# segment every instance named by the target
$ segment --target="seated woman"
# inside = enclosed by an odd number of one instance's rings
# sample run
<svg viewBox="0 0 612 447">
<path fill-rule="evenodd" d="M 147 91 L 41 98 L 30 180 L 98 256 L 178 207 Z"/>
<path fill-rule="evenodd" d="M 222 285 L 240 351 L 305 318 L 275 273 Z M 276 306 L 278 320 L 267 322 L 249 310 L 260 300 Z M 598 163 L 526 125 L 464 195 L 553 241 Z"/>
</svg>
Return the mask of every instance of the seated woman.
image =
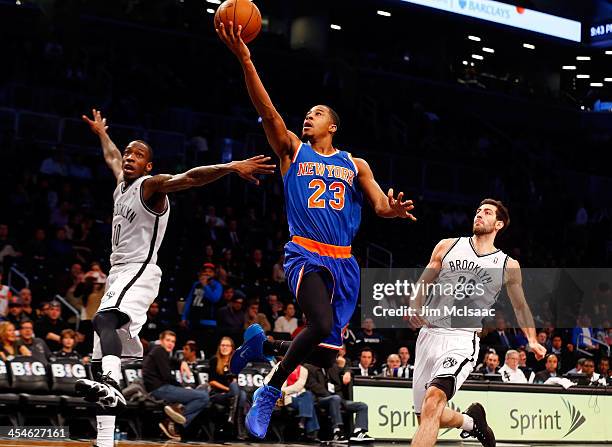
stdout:
<svg viewBox="0 0 612 447">
<path fill-rule="evenodd" d="M 239 388 L 235 375 L 231 374 L 229 366 L 231 357 L 234 353 L 235 347 L 233 340 L 228 337 L 223 337 L 220 341 L 215 356 L 212 357 L 209 364 L 210 368 L 209 382 L 210 388 L 210 398 L 213 403 L 228 403 L 230 408 L 228 422 L 232 423 L 237 422 L 237 435 L 238 439 L 243 440 L 247 439 L 247 435 L 245 425 L 245 416 L 248 409 L 248 405 L 246 392 Z"/>
<path fill-rule="evenodd" d="M 31 356 L 31 351 L 26 346 L 22 345 L 17 348 L 16 345 L 17 338 L 15 332 L 15 328 L 13 324 L 9 322 L 2 322 L 0 325 L 0 341 L 1 345 L 0 350 L 0 358 L 4 361 L 13 360 L 15 356 L 21 355 L 24 356 Z"/>
</svg>

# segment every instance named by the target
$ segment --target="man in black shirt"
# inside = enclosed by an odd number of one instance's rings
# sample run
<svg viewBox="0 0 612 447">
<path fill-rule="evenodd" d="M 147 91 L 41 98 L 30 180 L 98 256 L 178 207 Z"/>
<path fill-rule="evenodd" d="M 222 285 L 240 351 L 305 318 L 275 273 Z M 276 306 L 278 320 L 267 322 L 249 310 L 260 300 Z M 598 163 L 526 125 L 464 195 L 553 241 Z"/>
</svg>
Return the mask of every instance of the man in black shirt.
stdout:
<svg viewBox="0 0 612 447">
<path fill-rule="evenodd" d="M 61 304 L 57 301 L 53 301 L 49 303 L 49 309 L 46 315 L 41 318 L 36 324 L 35 329 L 35 333 L 47 343 L 51 351 L 56 351 L 61 349 L 60 339 L 60 335 L 63 330 L 68 328 L 68 324 L 60 318 L 61 312 Z"/>
<path fill-rule="evenodd" d="M 16 350 L 19 350 L 20 346 L 23 345 L 29 349 L 33 358 L 40 362 L 47 363 L 52 354 L 46 343 L 41 339 L 33 336 L 33 323 L 30 321 L 23 321 L 20 326 L 20 337 L 16 343 Z"/>
<path fill-rule="evenodd" d="M 344 425 L 341 413 L 341 408 L 356 414 L 354 431 L 350 438 L 350 442 L 370 442 L 375 440 L 367 434 L 368 430 L 368 407 L 366 403 L 346 400 L 341 396 L 342 388 L 336 386 L 331 382 L 327 373 L 324 369 L 307 363 L 305 366 L 308 370 L 306 389 L 314 394 L 317 399 L 320 406 L 327 409 L 330 418 L 332 423 L 333 433 L 332 443 L 347 443 L 348 440 L 344 433 L 343 426 Z"/>
<path fill-rule="evenodd" d="M 142 371 L 145 388 L 153 397 L 167 402 L 185 404 L 182 411 L 176 407 L 167 406 L 163 409 L 173 421 L 187 427 L 201 411 L 209 406 L 210 401 L 208 392 L 204 390 L 196 390 L 181 387 L 172 374 L 171 355 L 176 343 L 176 333 L 167 330 L 160 333 L 160 344 L 151 349 L 144 361 Z M 181 439 L 176 433 L 172 423 L 159 423 L 162 430 L 170 439 Z M 181 373 L 188 376 L 192 374 L 187 362 L 181 362 L 180 368 Z"/>
</svg>

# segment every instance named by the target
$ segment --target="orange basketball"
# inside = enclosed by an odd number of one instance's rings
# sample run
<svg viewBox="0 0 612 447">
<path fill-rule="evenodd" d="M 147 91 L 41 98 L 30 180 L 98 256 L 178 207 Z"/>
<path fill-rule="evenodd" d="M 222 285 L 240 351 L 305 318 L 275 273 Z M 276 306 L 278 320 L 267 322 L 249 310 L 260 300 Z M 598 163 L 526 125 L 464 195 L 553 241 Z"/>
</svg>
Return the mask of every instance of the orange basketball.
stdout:
<svg viewBox="0 0 612 447">
<path fill-rule="evenodd" d="M 233 21 L 234 30 L 238 31 L 238 26 L 242 25 L 242 32 L 241 36 L 245 43 L 251 42 L 259 33 L 261 29 L 262 20 L 260 11 L 252 1 L 248 0 L 225 0 L 218 8 L 215 14 L 214 19 L 215 28 L 218 28 L 222 21 L 225 27 L 229 27 L 229 22 Z"/>
</svg>

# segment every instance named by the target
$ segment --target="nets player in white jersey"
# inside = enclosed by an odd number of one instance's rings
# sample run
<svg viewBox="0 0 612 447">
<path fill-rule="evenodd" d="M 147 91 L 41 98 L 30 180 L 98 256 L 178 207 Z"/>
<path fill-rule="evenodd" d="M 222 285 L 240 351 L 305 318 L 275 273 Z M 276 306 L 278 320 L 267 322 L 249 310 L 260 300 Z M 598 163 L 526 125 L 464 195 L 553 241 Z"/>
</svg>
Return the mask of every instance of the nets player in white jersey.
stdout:
<svg viewBox="0 0 612 447">
<path fill-rule="evenodd" d="M 94 333 L 94 349 L 92 363 L 97 362 L 102 374 L 99 381 L 81 380 L 77 381 L 77 391 L 90 401 L 97 402 L 104 410 L 99 412 L 97 447 L 111 447 L 113 443 L 115 413 L 125 407 L 126 402 L 119 388 L 122 360 L 142 359 L 143 349 L 138 334 L 146 320 L 146 312 L 158 293 L 161 277 L 161 270 L 156 264 L 158 250 L 164 237 L 170 209 L 168 193 L 205 185 L 231 173 L 237 173 L 240 177 L 258 184 L 255 174 L 273 174 L 275 165 L 269 164 L 270 157 L 259 156 L 246 160 L 217 165 L 196 167 L 178 175 L 159 174 L 151 177 L 153 155 L 151 147 L 143 141 L 137 140 L 128 144 L 122 155 L 108 135 L 106 121 L 98 110 L 93 109 L 93 119 L 83 116 L 93 132 L 99 136 L 105 161 L 116 177 L 117 183 L 113 196 L 114 200 L 111 265 L 104 296 L 93 320 Z"/>
<path fill-rule="evenodd" d="M 473 317 L 447 316 L 418 315 L 411 318 L 411 325 L 421 328 L 416 342 L 413 386 L 414 406 L 420 423 L 411 445 L 422 447 L 435 446 L 439 428 L 459 428 L 463 438 L 475 437 L 486 447 L 495 447 L 495 436 L 487 423 L 484 409 L 480 403 L 471 404 L 463 414 L 448 408 L 447 403 L 462 385 L 474 367 L 478 356 L 482 314 L 486 315 L 494 305 L 501 289 L 505 285 L 519 325 L 527 336 L 530 348 L 538 359 L 543 358 L 547 350 L 537 342 L 534 321 L 524 297 L 519 263 L 494 246 L 496 235 L 509 225 L 508 209 L 499 201 L 486 199 L 481 202 L 474 219 L 472 236 L 441 240 L 436 246 L 429 262 L 419 281 L 426 285 L 438 284 L 442 286 L 451 285 L 451 293 L 442 292 L 443 287 L 430 289 L 431 293 L 426 297 L 422 293 L 415 302 L 414 309 L 419 313 L 423 305 L 430 309 L 442 309 L 446 306 L 451 309 L 471 310 Z"/>
</svg>

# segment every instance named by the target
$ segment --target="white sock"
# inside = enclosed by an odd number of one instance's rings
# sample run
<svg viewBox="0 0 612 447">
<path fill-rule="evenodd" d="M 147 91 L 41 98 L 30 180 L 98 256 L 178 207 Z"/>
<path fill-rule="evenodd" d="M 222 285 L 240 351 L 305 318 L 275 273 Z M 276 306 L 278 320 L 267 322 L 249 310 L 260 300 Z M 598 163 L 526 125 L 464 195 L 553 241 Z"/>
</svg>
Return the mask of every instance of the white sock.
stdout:
<svg viewBox="0 0 612 447">
<path fill-rule="evenodd" d="M 121 359 L 116 356 L 109 355 L 102 358 L 102 370 L 104 375 L 110 372 L 110 377 L 118 384 L 120 383 L 121 375 Z"/>
<path fill-rule="evenodd" d="M 463 430 L 470 432 L 472 431 L 474 427 L 474 423 L 473 418 L 468 415 L 464 414 L 463 415 L 463 422 L 461 428 Z"/>
<path fill-rule="evenodd" d="M 115 418 L 116 416 L 106 415 L 96 415 L 97 423 L 97 438 L 96 443 L 98 447 L 114 447 Z"/>
</svg>

